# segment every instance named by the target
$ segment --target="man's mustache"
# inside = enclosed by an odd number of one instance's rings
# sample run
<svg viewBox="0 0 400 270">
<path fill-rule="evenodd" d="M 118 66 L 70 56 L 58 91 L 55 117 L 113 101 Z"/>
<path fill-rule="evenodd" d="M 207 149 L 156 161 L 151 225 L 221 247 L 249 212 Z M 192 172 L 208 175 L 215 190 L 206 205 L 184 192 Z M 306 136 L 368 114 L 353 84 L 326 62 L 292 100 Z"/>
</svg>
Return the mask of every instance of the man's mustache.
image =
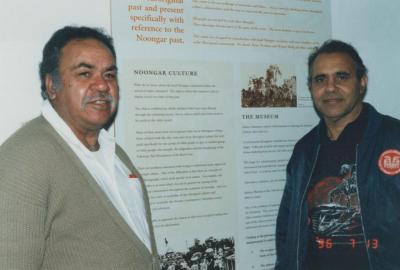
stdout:
<svg viewBox="0 0 400 270">
<path fill-rule="evenodd" d="M 339 99 L 343 97 L 339 94 L 337 93 L 336 93 L 329 93 L 322 96 L 323 99 Z"/>
<path fill-rule="evenodd" d="M 83 98 L 82 104 L 85 105 L 88 103 L 93 102 L 99 100 L 105 101 L 113 103 L 115 100 L 115 98 L 111 95 L 107 93 L 102 93 L 102 92 L 92 96 L 87 96 Z"/>
</svg>

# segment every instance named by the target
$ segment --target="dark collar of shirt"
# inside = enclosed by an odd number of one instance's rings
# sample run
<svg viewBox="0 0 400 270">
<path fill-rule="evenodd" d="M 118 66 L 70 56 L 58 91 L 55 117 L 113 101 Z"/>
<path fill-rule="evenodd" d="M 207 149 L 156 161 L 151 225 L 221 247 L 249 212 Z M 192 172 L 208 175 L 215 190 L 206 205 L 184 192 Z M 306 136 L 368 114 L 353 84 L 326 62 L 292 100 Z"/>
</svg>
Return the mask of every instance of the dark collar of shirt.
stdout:
<svg viewBox="0 0 400 270">
<path fill-rule="evenodd" d="M 325 145 L 334 144 L 345 144 L 347 145 L 352 144 L 356 144 L 360 142 L 367 126 L 368 116 L 367 109 L 363 106 L 362 110 L 358 117 L 352 122 L 347 125 L 339 136 L 337 140 L 335 141 L 330 140 L 327 134 L 326 123 L 325 125 L 324 121 L 321 128 L 322 132 L 320 132 L 320 138 L 321 144 Z"/>
</svg>

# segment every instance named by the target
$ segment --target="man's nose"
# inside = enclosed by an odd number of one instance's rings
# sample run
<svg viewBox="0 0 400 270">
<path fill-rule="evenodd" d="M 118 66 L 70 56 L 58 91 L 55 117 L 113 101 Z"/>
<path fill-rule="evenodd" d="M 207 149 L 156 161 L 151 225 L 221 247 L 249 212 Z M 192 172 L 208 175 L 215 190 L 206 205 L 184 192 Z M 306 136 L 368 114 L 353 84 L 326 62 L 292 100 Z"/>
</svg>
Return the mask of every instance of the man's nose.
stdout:
<svg viewBox="0 0 400 270">
<path fill-rule="evenodd" d="M 336 88 L 336 78 L 333 76 L 328 76 L 327 81 L 326 90 L 329 91 L 334 91 Z"/>
<path fill-rule="evenodd" d="M 93 86 L 95 90 L 100 91 L 108 91 L 109 89 L 108 83 L 107 82 L 105 78 L 101 75 L 94 76 L 92 85 Z"/>
</svg>

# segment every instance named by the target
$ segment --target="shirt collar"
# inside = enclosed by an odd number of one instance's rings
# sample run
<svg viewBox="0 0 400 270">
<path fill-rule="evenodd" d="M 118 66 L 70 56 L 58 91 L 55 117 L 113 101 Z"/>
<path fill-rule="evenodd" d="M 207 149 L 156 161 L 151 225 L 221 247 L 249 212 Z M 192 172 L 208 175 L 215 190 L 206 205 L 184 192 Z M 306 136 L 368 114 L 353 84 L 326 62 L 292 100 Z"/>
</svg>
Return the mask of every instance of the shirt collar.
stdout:
<svg viewBox="0 0 400 270">
<path fill-rule="evenodd" d="M 64 140 L 72 147 L 87 155 L 91 154 L 90 150 L 86 148 L 80 140 L 76 136 L 71 129 L 66 123 L 59 115 L 54 109 L 48 100 L 44 100 L 42 107 L 41 112 L 43 116 Z M 100 151 L 107 153 L 109 157 L 112 157 L 115 152 L 115 138 L 104 129 L 101 129 L 98 140 L 100 145 Z"/>
<path fill-rule="evenodd" d="M 326 124 L 322 120 L 322 126 L 320 135 L 320 139 L 322 144 L 336 143 L 351 144 L 356 144 L 360 142 L 367 126 L 368 118 L 368 112 L 364 103 L 362 110 L 357 118 L 346 126 L 336 141 L 331 141 L 328 137 L 326 130 Z"/>
</svg>

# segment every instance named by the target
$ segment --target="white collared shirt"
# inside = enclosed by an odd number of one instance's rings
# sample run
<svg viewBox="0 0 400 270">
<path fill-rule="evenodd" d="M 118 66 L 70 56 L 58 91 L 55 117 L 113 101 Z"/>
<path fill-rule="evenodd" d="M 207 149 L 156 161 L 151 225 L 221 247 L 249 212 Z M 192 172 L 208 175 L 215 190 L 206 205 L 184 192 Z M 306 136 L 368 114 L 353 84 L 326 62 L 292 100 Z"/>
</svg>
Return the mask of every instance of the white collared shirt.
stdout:
<svg viewBox="0 0 400 270">
<path fill-rule="evenodd" d="M 48 100 L 45 100 L 41 111 L 43 116 L 53 127 L 77 155 L 101 188 L 130 227 L 138 237 L 145 245 L 151 251 L 150 237 L 143 197 L 143 191 L 139 179 L 133 178 L 130 171 L 115 153 L 115 139 L 104 128 L 100 131 L 98 140 L 100 147 L 98 151 L 92 152 L 87 149 L 75 135 L 71 129 L 53 108 Z"/>
</svg>

